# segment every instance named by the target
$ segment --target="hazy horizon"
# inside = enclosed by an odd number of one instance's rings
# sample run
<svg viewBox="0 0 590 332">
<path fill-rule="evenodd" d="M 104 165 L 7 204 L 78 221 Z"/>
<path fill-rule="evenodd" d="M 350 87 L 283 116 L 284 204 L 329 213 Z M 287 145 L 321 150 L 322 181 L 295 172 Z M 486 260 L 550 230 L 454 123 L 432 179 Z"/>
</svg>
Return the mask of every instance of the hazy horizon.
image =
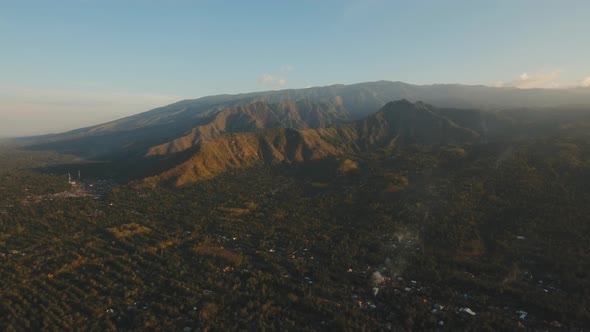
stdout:
<svg viewBox="0 0 590 332">
<path fill-rule="evenodd" d="M 87 105 L 79 109 L 83 109 L 87 112 L 83 114 L 72 113 L 76 111 L 76 100 L 72 100 L 71 103 L 55 103 L 62 106 L 59 109 L 70 113 L 64 115 L 64 119 L 70 120 L 58 124 L 50 129 L 42 129 L 36 131 L 12 134 L 4 132 L 0 132 L 0 139 L 13 138 L 43 135 L 63 133 L 68 131 L 97 125 L 121 119 L 126 117 L 143 113 L 159 107 L 166 106 L 184 100 L 198 99 L 203 97 L 219 95 L 232 95 L 246 93 L 262 93 L 272 91 L 326 87 L 338 85 L 343 85 L 340 83 L 336 83 L 319 86 L 296 88 L 284 88 L 271 90 L 267 89 L 243 92 L 239 93 L 222 93 L 211 95 L 188 97 L 146 96 L 138 95 L 131 95 L 137 99 L 131 100 L 122 100 L 118 103 L 114 102 L 97 101 L 97 105 Z M 412 84 L 412 83 L 398 81 L 380 80 L 381 81 L 362 82 L 350 83 L 353 84 L 374 83 L 382 81 L 393 82 L 400 82 L 406 84 L 417 86 L 453 85 L 474 86 L 480 86 L 494 88 L 499 88 L 496 86 L 484 85 L 485 84 L 472 85 L 457 83 Z M 12 124 L 17 124 L 17 121 L 21 121 L 24 128 L 29 124 L 30 118 L 24 116 L 21 118 L 8 119 L 8 124 L 12 120 Z M 576 88 L 585 88 L 590 92 L 590 87 L 580 86 L 577 87 L 541 88 L 541 89 L 554 90 L 558 90 Z M 94 117 L 82 119 L 79 117 L 86 115 L 92 111 L 104 111 Z M 507 87 L 522 90 L 526 90 L 539 89 L 534 87 L 529 88 Z M 54 119 L 55 115 L 50 112 L 46 114 L 48 120 Z M 117 94 L 113 93 L 112 96 L 119 96 L 124 97 L 128 95 L 124 94 Z M 106 105 L 110 108 L 101 108 L 101 105 Z"/>
<path fill-rule="evenodd" d="M 8 1 L 0 4 L 0 40 L 4 48 L 0 68 L 0 136 L 20 136 L 60 132 L 113 120 L 181 100 L 213 95 L 388 80 L 421 85 L 450 83 L 525 88 L 560 88 L 590 85 L 590 51 L 585 34 L 590 28 L 586 15 L 590 10 L 590 3 L 582 1 L 555 2 L 537 1 L 478 3 L 462 1 L 410 3 L 372 0 L 278 3 L 267 1 L 225 4 L 207 1 L 195 3 L 190 1 L 160 2 L 72 1 L 56 4 L 38 1 Z"/>
<path fill-rule="evenodd" d="M 1 264 L 0 331 L 374 331 L 590 331 L 590 121 L 590 0 L 511 0 L 253 0 L 0 0 L 0 260 Z"/>
</svg>

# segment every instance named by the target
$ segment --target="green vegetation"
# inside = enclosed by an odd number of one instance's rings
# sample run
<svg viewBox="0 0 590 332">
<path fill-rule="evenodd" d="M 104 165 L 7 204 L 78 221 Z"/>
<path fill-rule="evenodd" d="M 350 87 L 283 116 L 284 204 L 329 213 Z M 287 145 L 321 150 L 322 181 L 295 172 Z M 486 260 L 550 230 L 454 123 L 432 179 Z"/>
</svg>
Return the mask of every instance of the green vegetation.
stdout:
<svg viewBox="0 0 590 332">
<path fill-rule="evenodd" d="M 420 102 L 413 104 L 406 100 L 386 104 L 381 110 L 359 121 L 316 129 L 298 130 L 287 128 L 266 129 L 259 132 L 246 132 L 224 135 L 212 141 L 201 142 L 192 157 L 167 171 L 147 178 L 142 182 L 149 186 L 164 184 L 182 186 L 206 179 L 210 179 L 231 169 L 251 167 L 256 164 L 291 163 L 318 160 L 349 153 L 360 153 L 386 147 L 391 147 L 411 143 L 425 144 L 460 143 L 472 142 L 479 138 L 479 134 L 471 129 L 460 127 L 448 118 L 438 114 L 440 112 L 433 107 Z M 461 148 L 449 148 L 450 156 L 460 154 Z"/>
<path fill-rule="evenodd" d="M 1 164 L 0 230 L 0 328 L 4 330 L 181 330 L 185 327 L 202 330 L 428 330 L 438 329 L 484 331 L 561 328 L 566 330 L 590 326 L 590 204 L 590 135 L 580 133 L 509 142 L 454 146 L 437 146 L 412 144 L 297 164 L 231 169 L 221 175 L 177 189 L 120 187 L 98 200 L 82 197 L 22 204 L 30 189 L 38 195 L 68 190 L 67 178 L 20 169 L 17 162 Z M 18 158 L 22 152 L 11 152 L 1 156 Z M 473 317 L 459 308 L 468 308 L 477 314 Z"/>
</svg>

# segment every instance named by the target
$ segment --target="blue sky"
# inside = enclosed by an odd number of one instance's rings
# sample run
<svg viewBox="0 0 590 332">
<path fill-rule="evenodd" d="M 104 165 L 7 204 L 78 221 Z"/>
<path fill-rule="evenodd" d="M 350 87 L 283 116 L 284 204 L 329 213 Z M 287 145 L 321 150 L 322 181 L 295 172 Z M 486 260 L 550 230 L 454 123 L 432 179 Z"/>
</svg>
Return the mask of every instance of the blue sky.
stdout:
<svg viewBox="0 0 590 332">
<path fill-rule="evenodd" d="M 78 0 L 0 0 L 0 136 L 58 131 L 95 123 L 142 111 L 184 98 L 194 98 L 206 95 L 381 80 L 398 80 L 416 84 L 453 83 L 532 87 L 563 87 L 590 84 L 590 19 L 590 1 L 533 1 L 505 0 L 491 1 L 297 0 L 288 1 Z"/>
</svg>

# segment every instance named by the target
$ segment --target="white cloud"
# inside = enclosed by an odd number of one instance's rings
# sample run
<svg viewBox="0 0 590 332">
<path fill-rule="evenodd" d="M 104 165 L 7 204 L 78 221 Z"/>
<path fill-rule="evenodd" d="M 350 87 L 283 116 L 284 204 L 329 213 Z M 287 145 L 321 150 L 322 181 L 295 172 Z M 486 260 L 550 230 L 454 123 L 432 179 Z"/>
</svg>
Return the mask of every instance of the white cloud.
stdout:
<svg viewBox="0 0 590 332">
<path fill-rule="evenodd" d="M 262 76 L 258 78 L 258 84 L 261 85 L 272 88 L 282 87 L 286 85 L 287 83 L 287 79 L 280 77 L 276 77 L 270 74 L 263 74 Z"/>
<path fill-rule="evenodd" d="M 269 74 L 263 74 L 258 80 L 258 84 L 265 85 L 271 84 L 275 80 L 273 76 Z"/>
<path fill-rule="evenodd" d="M 280 68 L 280 71 L 284 73 L 289 72 L 294 70 L 294 67 L 290 65 L 285 65 Z"/>
<path fill-rule="evenodd" d="M 507 82 L 502 81 L 494 83 L 493 86 L 498 87 L 512 87 L 524 89 L 531 88 L 562 88 L 585 87 L 590 87 L 590 76 L 586 77 L 582 80 L 570 81 L 561 80 L 560 71 L 552 71 L 554 72 L 537 73 L 533 74 L 526 72 L 519 75 L 518 78 Z"/>
<path fill-rule="evenodd" d="M 530 74 L 526 72 L 519 75 L 518 79 L 506 82 L 498 82 L 494 85 L 498 87 L 513 87 L 525 89 L 530 88 L 556 88 L 565 87 L 560 83 L 558 82 L 560 74 L 560 71 L 552 71 L 554 72 L 544 73 Z"/>
<path fill-rule="evenodd" d="M 294 66 L 290 65 L 284 65 L 278 68 L 280 74 L 274 73 L 266 73 L 260 76 L 257 80 L 258 85 L 264 86 L 268 88 L 280 88 L 286 86 L 288 82 L 286 75 L 291 72 L 295 70 Z"/>
</svg>

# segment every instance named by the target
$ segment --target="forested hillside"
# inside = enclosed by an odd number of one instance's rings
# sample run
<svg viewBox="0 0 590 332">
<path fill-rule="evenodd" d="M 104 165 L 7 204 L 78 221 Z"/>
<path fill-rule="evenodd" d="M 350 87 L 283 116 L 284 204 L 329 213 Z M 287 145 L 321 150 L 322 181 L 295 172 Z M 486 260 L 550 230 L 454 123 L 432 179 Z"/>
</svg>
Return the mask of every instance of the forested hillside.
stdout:
<svg viewBox="0 0 590 332">
<path fill-rule="evenodd" d="M 33 172 L 20 167 L 21 160 L 51 157 L 29 152 L 9 152 L 15 162 L 3 164 L 0 184 L 4 189 L 0 207 L 1 313 L 0 328 L 7 331 L 24 329 L 181 330 L 187 327 L 197 330 L 401 330 L 573 330 L 590 327 L 589 235 L 590 231 L 590 136 L 582 131 L 547 130 L 548 135 L 517 140 L 458 145 L 409 143 L 399 146 L 383 146 L 371 152 L 351 152 L 310 162 L 236 169 L 182 188 L 137 188 L 123 185 L 96 199 L 89 196 L 58 198 L 50 194 L 68 189 L 67 177 Z"/>
<path fill-rule="evenodd" d="M 324 127 L 331 124 L 362 119 L 372 114 L 390 101 L 406 99 L 412 102 L 422 101 L 443 108 L 477 109 L 488 111 L 500 111 L 519 108 L 527 109 L 577 107 L 588 108 L 590 104 L 590 88 L 552 89 L 522 89 L 450 84 L 414 85 L 401 82 L 380 81 L 346 85 L 342 84 L 312 88 L 257 92 L 244 94 L 208 96 L 197 99 L 184 100 L 165 106 L 106 123 L 62 133 L 18 139 L 19 143 L 28 145 L 30 149 L 39 150 L 49 149 L 78 155 L 86 159 L 98 160 L 113 159 L 131 159 L 149 155 L 160 155 L 178 152 L 191 147 L 204 138 L 214 138 L 226 132 L 255 132 L 262 128 L 286 127 L 299 129 Z"/>
<path fill-rule="evenodd" d="M 74 331 L 257 332 L 278 331 L 581 332 L 590 329 L 590 1 L 384 1 L 380 0 L 296 1 L 118 1 L 114 0 L 0 1 L 0 332 Z"/>
</svg>

